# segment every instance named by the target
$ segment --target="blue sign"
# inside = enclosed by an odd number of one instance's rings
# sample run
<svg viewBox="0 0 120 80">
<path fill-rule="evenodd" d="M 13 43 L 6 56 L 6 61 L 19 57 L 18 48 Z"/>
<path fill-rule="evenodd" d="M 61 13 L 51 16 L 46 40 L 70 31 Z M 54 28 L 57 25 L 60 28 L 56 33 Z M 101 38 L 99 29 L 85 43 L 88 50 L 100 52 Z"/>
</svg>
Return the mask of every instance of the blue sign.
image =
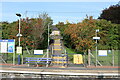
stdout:
<svg viewBox="0 0 120 80">
<path fill-rule="evenodd" d="M 14 42 L 8 42 L 8 53 L 14 53 L 14 44 L 15 46 Z"/>
<path fill-rule="evenodd" d="M 3 40 L 0 40 L 0 42 L 2 47 L 0 49 L 0 53 L 14 53 L 15 51 L 15 40 L 11 39 L 7 39 Z"/>
<path fill-rule="evenodd" d="M 12 39 L 7 39 L 3 40 L 0 40 L 0 42 L 14 42 L 14 40 Z"/>
</svg>

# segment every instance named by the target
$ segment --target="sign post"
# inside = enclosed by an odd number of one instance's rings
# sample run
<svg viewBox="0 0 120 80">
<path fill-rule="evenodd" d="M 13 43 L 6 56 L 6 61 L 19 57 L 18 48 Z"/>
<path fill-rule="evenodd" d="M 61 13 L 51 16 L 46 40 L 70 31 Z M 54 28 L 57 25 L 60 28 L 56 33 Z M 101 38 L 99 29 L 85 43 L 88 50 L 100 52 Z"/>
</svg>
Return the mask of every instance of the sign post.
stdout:
<svg viewBox="0 0 120 80">
<path fill-rule="evenodd" d="M 18 55 L 18 63 L 20 66 L 21 62 L 21 56 L 19 55 L 22 55 L 22 47 L 18 46 L 16 52 Z M 23 62 L 23 55 L 22 57 L 22 64 Z"/>
<path fill-rule="evenodd" d="M 97 44 L 97 40 L 101 39 L 99 38 L 101 37 L 97 37 L 97 33 L 99 32 L 99 29 L 97 29 L 95 33 L 96 35 L 96 37 L 93 37 L 94 40 L 96 40 L 96 67 L 97 65 L 97 60 L 98 62 L 97 57 L 98 51 Z"/>
<path fill-rule="evenodd" d="M 114 50 L 112 48 L 112 61 L 114 67 Z"/>
<path fill-rule="evenodd" d="M 99 50 L 98 53 L 99 56 L 107 56 L 107 50 Z"/>
<path fill-rule="evenodd" d="M 15 63 L 15 40 L 13 39 L 7 39 L 3 40 L 0 40 L 1 47 L 0 48 L 0 53 L 13 53 L 13 66 Z"/>
<path fill-rule="evenodd" d="M 22 47 L 17 47 L 17 49 L 16 53 L 18 54 L 22 54 Z"/>
</svg>

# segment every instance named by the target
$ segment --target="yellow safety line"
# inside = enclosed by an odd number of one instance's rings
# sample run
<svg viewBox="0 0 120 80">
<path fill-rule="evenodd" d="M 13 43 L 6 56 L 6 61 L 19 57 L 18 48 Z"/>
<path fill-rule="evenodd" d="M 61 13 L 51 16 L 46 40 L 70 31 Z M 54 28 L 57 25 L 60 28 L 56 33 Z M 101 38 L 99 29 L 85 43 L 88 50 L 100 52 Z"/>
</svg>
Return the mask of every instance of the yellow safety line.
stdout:
<svg viewBox="0 0 120 80">
<path fill-rule="evenodd" d="M 59 39 L 53 39 L 56 40 L 61 40 Z"/>
<path fill-rule="evenodd" d="M 62 50 L 60 49 L 52 49 L 55 50 Z"/>
<path fill-rule="evenodd" d="M 53 59 L 66 59 L 66 57 L 53 57 Z"/>
<path fill-rule="evenodd" d="M 53 44 L 56 45 L 61 45 L 59 44 Z"/>
<path fill-rule="evenodd" d="M 51 63 L 68 63 L 66 61 L 62 62 L 63 61 L 55 61 Z"/>
</svg>

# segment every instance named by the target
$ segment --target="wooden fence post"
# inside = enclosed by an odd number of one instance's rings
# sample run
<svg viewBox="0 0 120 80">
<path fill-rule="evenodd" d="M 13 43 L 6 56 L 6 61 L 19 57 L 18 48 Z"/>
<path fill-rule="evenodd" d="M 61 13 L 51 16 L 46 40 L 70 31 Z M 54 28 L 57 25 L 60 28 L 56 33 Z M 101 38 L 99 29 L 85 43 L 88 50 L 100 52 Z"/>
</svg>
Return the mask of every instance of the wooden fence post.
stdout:
<svg viewBox="0 0 120 80">
<path fill-rule="evenodd" d="M 88 49 L 88 64 L 90 67 L 90 61 L 91 63 L 90 58 L 90 49 Z"/>
<path fill-rule="evenodd" d="M 114 49 L 112 49 L 112 61 L 114 67 Z"/>
</svg>

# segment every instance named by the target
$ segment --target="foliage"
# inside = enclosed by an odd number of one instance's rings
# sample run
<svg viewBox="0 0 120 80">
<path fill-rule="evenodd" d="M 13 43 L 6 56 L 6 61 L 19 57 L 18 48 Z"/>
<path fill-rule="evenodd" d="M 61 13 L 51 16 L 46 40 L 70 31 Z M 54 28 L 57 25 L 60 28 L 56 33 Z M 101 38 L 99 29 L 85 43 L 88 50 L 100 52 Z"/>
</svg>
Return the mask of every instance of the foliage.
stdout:
<svg viewBox="0 0 120 80">
<path fill-rule="evenodd" d="M 101 15 L 100 15 L 99 19 L 104 19 L 112 22 L 118 24 L 120 24 L 120 15 L 119 17 L 120 11 L 120 4 L 118 4 L 116 5 L 110 6 L 110 7 L 103 10 Z"/>
<path fill-rule="evenodd" d="M 65 34 L 66 34 L 70 35 L 70 39 L 71 39 L 73 44 L 74 44 L 76 50 L 79 51 L 86 51 L 87 49 L 91 49 L 93 47 L 94 43 L 92 39 L 92 38 L 94 35 L 96 26 L 95 23 L 96 22 L 94 19 L 93 20 L 91 16 L 89 19 L 86 19 L 82 21 L 82 23 L 73 24 L 69 25 L 69 27 L 65 29 Z"/>
<path fill-rule="evenodd" d="M 98 48 L 101 49 L 118 49 L 118 45 L 120 37 L 119 36 L 118 32 L 118 28 L 120 25 L 118 24 L 114 24 L 109 21 L 102 19 L 101 20 L 97 19 L 93 19 L 92 16 L 90 17 L 83 20 L 83 21 L 76 24 L 74 23 L 69 23 L 65 24 L 62 22 L 60 22 L 56 25 L 59 29 L 60 30 L 63 37 L 64 42 L 65 46 L 76 50 L 76 51 L 83 52 L 88 50 L 89 49 L 95 49 L 96 43 L 95 45 L 95 40 L 93 40 L 93 37 L 95 37 L 96 31 L 95 33 L 96 29 L 97 29 L 101 30 L 99 31 L 97 36 L 101 37 L 100 38 L 100 40 L 98 40 Z"/>
<path fill-rule="evenodd" d="M 21 40 L 20 38 L 21 42 L 21 47 L 22 45 L 25 49 L 26 46 L 28 46 L 28 48 L 35 49 L 43 49 L 47 47 L 48 46 L 44 44 L 47 44 L 47 33 L 48 35 L 47 31 L 48 23 L 51 23 L 50 25 L 52 25 L 52 22 L 51 18 L 47 16 L 49 15 L 45 14 L 44 16 L 39 16 L 39 18 L 34 18 L 28 19 L 30 18 L 22 19 L 21 20 L 21 32 L 20 32 L 22 35 Z M 18 33 L 18 31 L 19 21 L 14 21 L 16 22 L 8 23 L 3 23 L 2 25 L 4 34 L 3 32 L 3 39 L 15 39 L 16 41 L 16 45 L 18 45 L 18 37 L 16 36 Z"/>
<path fill-rule="evenodd" d="M 5 30 L 8 29 L 9 25 L 9 23 L 7 22 L 1 22 L 2 26 L 1 24 L 2 28 L 2 37 L 6 39 L 8 39 L 8 34 L 10 32 Z"/>
<path fill-rule="evenodd" d="M 102 49 L 118 49 L 119 38 L 118 27 L 120 27 L 120 25 L 118 24 L 114 24 L 109 21 L 108 21 L 101 19 L 102 20 L 97 20 L 96 25 L 99 26 L 100 31 L 98 35 L 99 36 L 102 38 L 99 40 L 99 48 Z"/>
<path fill-rule="evenodd" d="M 75 46 L 72 45 L 72 42 L 69 35 L 63 33 L 65 33 L 65 29 L 71 24 L 69 22 L 65 24 L 63 23 L 65 22 L 60 22 L 55 26 L 61 31 L 61 35 L 63 36 L 64 45 L 67 47 L 71 48 Z M 73 49 L 74 49 L 75 48 L 73 48 Z"/>
</svg>

